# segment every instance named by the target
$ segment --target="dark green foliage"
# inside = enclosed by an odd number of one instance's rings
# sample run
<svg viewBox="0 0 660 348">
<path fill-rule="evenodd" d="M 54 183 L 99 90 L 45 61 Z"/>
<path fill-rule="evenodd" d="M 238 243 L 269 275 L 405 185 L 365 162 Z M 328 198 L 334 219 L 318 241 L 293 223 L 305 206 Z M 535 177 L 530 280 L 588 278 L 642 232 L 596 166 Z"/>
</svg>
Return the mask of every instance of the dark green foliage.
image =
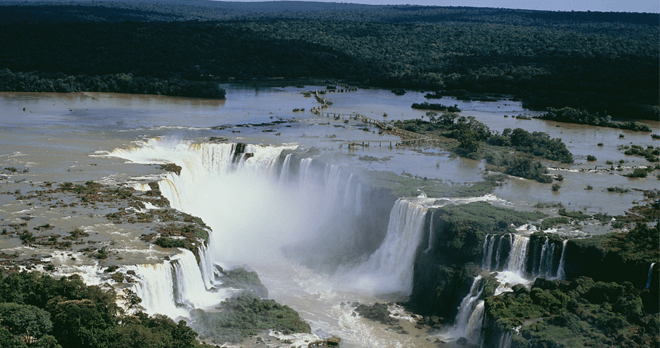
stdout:
<svg viewBox="0 0 660 348">
<path fill-rule="evenodd" d="M 15 303 L 0 303 L 0 325 L 8 330 L 15 335 L 22 335 L 27 334 L 36 337 L 40 337 L 52 331 L 53 325 L 50 319 L 50 313 L 37 307 L 29 305 L 23 305 Z"/>
<path fill-rule="evenodd" d="M 548 183 L 552 182 L 552 178 L 547 174 L 548 170 L 544 165 L 538 162 L 535 162 L 528 158 L 513 158 L 507 166 L 504 173 L 511 175 L 535 180 L 542 183 Z"/>
<path fill-rule="evenodd" d="M 592 216 L 583 213 L 580 211 L 573 211 L 567 212 L 565 208 L 560 208 L 558 214 L 559 212 L 559 215 L 567 217 L 578 220 L 582 220 L 590 218 Z"/>
<path fill-rule="evenodd" d="M 561 185 L 557 184 L 559 183 L 554 183 L 551 188 L 552 190 L 552 191 L 556 192 L 560 190 L 561 189 Z"/>
<path fill-rule="evenodd" d="M 514 94 L 523 99 L 525 106 L 540 109 L 565 106 L 624 117 L 657 119 L 657 16 L 650 14 L 575 13 L 492 9 L 421 7 L 385 7 L 330 4 L 269 4 L 266 10 L 219 3 L 195 2 L 196 6 L 104 3 L 14 6 L 3 6 L 0 14 L 6 19 L 2 28 L 0 66 L 16 71 L 36 71 L 49 74 L 64 72 L 61 84 L 66 88 L 70 75 L 100 76 L 130 72 L 135 76 L 168 79 L 178 76 L 188 80 L 235 77 L 240 80 L 263 77 L 329 76 L 389 87 L 445 89 L 444 93 L 473 98 L 486 92 Z"/>
<path fill-rule="evenodd" d="M 627 177 L 634 178 L 646 178 L 648 173 L 646 169 L 639 168 L 635 168 L 633 172 L 626 175 Z"/>
<path fill-rule="evenodd" d="M 486 299 L 486 316 L 502 330 L 510 330 L 522 324 L 521 334 L 531 347 L 551 347 L 560 342 L 568 346 L 601 346 L 619 345 L 615 342 L 626 342 L 626 347 L 648 347 L 657 343 L 655 336 L 657 319 L 650 316 L 645 317 L 639 291 L 628 282 L 622 284 L 599 282 L 594 282 L 588 278 L 579 278 L 570 282 L 549 281 L 539 277 L 535 282 L 530 292 L 517 291 Z M 523 325 L 526 320 L 532 320 L 529 324 Z"/>
<path fill-rule="evenodd" d="M 587 161 L 596 161 L 597 159 L 596 157 L 591 155 L 587 155 Z"/>
<path fill-rule="evenodd" d="M 594 114 L 590 113 L 586 110 L 580 110 L 569 107 L 558 109 L 549 107 L 547 112 L 539 117 L 543 119 L 569 123 L 586 124 L 590 125 L 624 129 L 635 131 L 651 132 L 651 128 L 642 123 L 632 121 L 628 121 L 624 123 L 612 122 L 611 120 L 611 116 L 601 116 L 596 113 Z M 624 137 L 621 134 L 620 137 Z"/>
<path fill-rule="evenodd" d="M 456 106 L 458 105 L 450 106 L 446 106 L 442 104 L 431 104 L 427 102 L 422 102 L 424 103 L 413 103 L 411 107 L 414 109 L 432 110 L 454 112 L 458 112 L 462 111 Z"/>
<path fill-rule="evenodd" d="M 645 260 L 651 262 L 657 262 L 660 258 L 660 230 L 657 223 L 653 226 L 649 226 L 645 223 L 637 223 L 628 233 L 612 233 L 601 235 L 595 235 L 588 239 L 576 239 L 571 241 L 583 247 L 590 246 L 594 246 L 604 251 L 611 252 L 615 252 L 625 259 Z"/>
<path fill-rule="evenodd" d="M 37 339 L 37 343 L 29 347 L 52 348 L 70 347 L 87 348 L 125 348 L 142 347 L 167 348 L 200 347 L 195 334 L 183 321 L 176 324 L 168 318 L 157 316 L 152 318 L 141 312 L 133 316 L 124 316 L 116 303 L 116 296 L 113 290 L 105 290 L 97 286 L 86 286 L 78 276 L 64 277 L 58 280 L 36 272 L 30 273 L 24 272 L 0 276 L 0 319 L 0 347 L 28 347 L 20 341 L 18 336 L 28 332 Z"/>
<path fill-rule="evenodd" d="M 509 129 L 504 129 L 503 134 L 510 134 L 511 143 L 519 151 L 533 154 L 536 156 L 564 163 L 573 163 L 572 154 L 566 149 L 566 145 L 558 138 L 551 139 L 548 134 L 541 132 L 534 132 L 530 133 L 522 129 L 518 128 L 512 131 Z"/>
<path fill-rule="evenodd" d="M 176 247 L 181 248 L 186 248 L 187 245 L 186 240 L 182 239 L 176 239 L 164 237 L 160 237 L 153 243 L 160 246 L 164 248 L 172 248 Z"/>
<path fill-rule="evenodd" d="M 475 202 L 464 205 L 439 208 L 434 214 L 434 220 L 437 225 L 433 227 L 442 238 L 433 238 L 433 240 L 442 241 L 432 246 L 443 252 L 437 251 L 433 254 L 441 253 L 442 257 L 453 261 L 443 264 L 474 262 L 480 262 L 483 243 L 486 234 L 512 232 L 511 225 L 520 225 L 543 218 L 545 214 L 538 212 L 523 212 L 495 206 L 485 202 Z"/>
<path fill-rule="evenodd" d="M 629 155 L 633 155 L 642 157 L 646 158 L 650 162 L 654 163 L 660 161 L 658 157 L 660 154 L 660 147 L 655 148 L 652 146 L 648 146 L 646 149 L 641 146 L 637 145 L 631 145 L 629 149 L 626 145 L 627 150 L 623 154 Z"/>
<path fill-rule="evenodd" d="M 200 334 L 200 338 L 209 339 L 213 342 L 221 344 L 227 342 L 238 343 L 247 337 L 255 335 L 264 330 L 271 329 L 288 334 L 299 332 L 310 333 L 311 329 L 309 325 L 300 319 L 299 314 L 289 307 L 280 305 L 273 300 L 260 299 L 249 293 L 244 293 L 239 296 L 229 299 L 218 306 L 219 312 L 206 312 L 200 309 L 192 310 L 191 315 L 194 320 L 193 326 Z"/>
<path fill-rule="evenodd" d="M 54 92 L 65 93 L 86 91 L 93 92 L 105 92 L 162 95 L 224 99 L 226 90 L 221 89 L 216 82 L 204 81 L 190 81 L 179 78 L 162 79 L 151 77 L 134 77 L 130 74 L 108 74 L 100 76 L 76 75 L 77 76 L 58 74 L 51 76 L 46 74 L 26 73 L 20 72 L 14 73 L 8 69 L 2 69 L 0 73 L 0 89 L 7 91 L 30 92 Z"/>
<path fill-rule="evenodd" d="M 243 289 L 260 298 L 268 298 L 268 292 L 265 286 L 261 282 L 256 272 L 252 272 L 248 271 L 243 268 L 236 268 L 224 273 L 226 274 L 221 279 L 222 283 L 222 287 L 238 289 Z"/>
<path fill-rule="evenodd" d="M 565 217 L 555 217 L 551 218 L 543 219 L 542 224 L 542 230 L 546 230 L 558 224 L 568 224 L 569 220 Z"/>
</svg>

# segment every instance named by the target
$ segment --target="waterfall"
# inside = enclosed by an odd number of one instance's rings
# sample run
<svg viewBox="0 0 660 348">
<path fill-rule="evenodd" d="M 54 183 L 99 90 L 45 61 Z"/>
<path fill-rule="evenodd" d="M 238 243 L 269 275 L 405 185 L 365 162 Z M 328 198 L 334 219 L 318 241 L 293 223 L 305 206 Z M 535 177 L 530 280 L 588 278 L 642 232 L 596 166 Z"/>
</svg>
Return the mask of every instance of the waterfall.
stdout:
<svg viewBox="0 0 660 348">
<path fill-rule="evenodd" d="M 645 283 L 644 289 L 649 289 L 651 285 L 653 268 L 655 263 L 651 263 L 648 271 L 646 285 Z"/>
<path fill-rule="evenodd" d="M 495 258 L 496 258 L 496 261 L 495 270 L 498 270 L 500 266 L 501 251 L 502 249 L 503 244 L 503 240 L 504 236 L 500 236 L 497 250 Z"/>
<path fill-rule="evenodd" d="M 565 262 L 565 258 L 566 246 L 568 242 L 568 239 L 565 239 L 562 244 L 563 244 L 562 249 L 560 260 L 556 276 L 558 280 L 559 279 L 566 279 L 565 272 L 564 273 Z"/>
<path fill-rule="evenodd" d="M 509 254 L 509 256 L 505 270 L 517 273 L 524 276 L 527 259 L 529 237 L 520 235 L 515 235 L 515 236 L 512 248 Z"/>
<path fill-rule="evenodd" d="M 291 154 L 287 154 L 283 163 L 279 179 L 279 184 L 281 185 L 285 184 L 288 180 L 290 163 L 291 158 Z"/>
<path fill-rule="evenodd" d="M 202 244 L 199 248 L 200 263 L 199 264 L 202 276 L 206 289 L 209 290 L 213 287 L 213 282 L 215 278 L 214 273 L 214 265 L 210 254 L 206 245 Z"/>
<path fill-rule="evenodd" d="M 498 348 L 508 348 L 511 346 L 512 338 L 512 332 L 508 331 L 504 332 L 503 332 L 500 338 Z"/>
<path fill-rule="evenodd" d="M 330 164 L 326 164 L 324 172 L 325 186 L 325 194 L 328 199 L 332 202 L 336 202 L 338 198 L 339 190 L 341 183 L 341 167 L 336 165 Z"/>
<path fill-rule="evenodd" d="M 398 199 L 391 210 L 386 237 L 379 249 L 374 252 L 367 261 L 350 270 L 340 269 L 339 273 L 346 273 L 347 281 L 354 287 L 377 291 L 381 293 L 390 293 L 399 292 L 407 296 L 412 292 L 413 282 L 413 267 L 415 255 L 423 234 L 423 229 L 427 208 L 413 201 Z"/>
<path fill-rule="evenodd" d="M 465 337 L 473 343 L 481 342 L 481 333 L 484 316 L 485 308 L 485 304 L 483 300 L 480 300 L 471 315 L 465 330 L 464 338 Z"/>
<path fill-rule="evenodd" d="M 463 299 L 458 309 L 459 309 L 454 326 L 455 331 L 464 335 L 466 331 L 473 313 L 480 299 L 483 289 L 482 277 L 479 275 L 475 277 L 469 292 Z"/>
<path fill-rule="evenodd" d="M 487 247 L 487 250 L 484 250 L 484 255 L 486 255 L 485 259 L 482 259 L 482 268 L 487 270 L 491 270 L 492 262 L 492 257 L 494 246 L 496 235 L 487 235 L 486 239 L 488 240 L 488 237 L 490 237 Z M 484 247 L 486 247 L 486 242 L 484 242 Z"/>
<path fill-rule="evenodd" d="M 149 314 L 164 314 L 171 318 L 175 318 L 188 315 L 188 311 L 182 308 L 176 306 L 174 294 L 174 283 L 172 273 L 172 265 L 168 262 L 157 264 L 149 264 L 137 265 L 135 269 L 136 275 L 140 280 L 135 283 L 135 292 L 142 300 L 141 305 L 145 308 L 145 312 Z"/>
<path fill-rule="evenodd" d="M 310 175 L 309 171 L 311 166 L 312 158 L 305 158 L 300 161 L 299 178 L 298 176 L 299 182 L 299 186 L 303 188 L 307 185 Z"/>
<path fill-rule="evenodd" d="M 549 238 L 546 237 L 546 240 L 544 244 L 539 267 L 539 276 L 542 276 L 547 279 L 551 279 L 552 277 L 554 261 L 554 255 L 555 245 L 554 243 L 550 244 L 549 242 Z"/>
<path fill-rule="evenodd" d="M 351 187 L 351 183 L 353 179 L 354 174 L 350 174 L 344 191 L 344 199 L 343 204 L 345 208 L 350 209 L 354 200 L 352 196 Z"/>
<path fill-rule="evenodd" d="M 429 234 L 428 245 L 424 253 L 428 253 L 432 248 L 433 244 L 433 213 L 431 213 L 431 215 L 429 227 Z"/>
<path fill-rule="evenodd" d="M 195 303 L 205 297 L 206 293 L 206 288 L 194 255 L 188 249 L 181 249 L 184 254 L 180 254 L 173 258 L 172 264 L 175 270 L 176 282 L 176 298 L 178 303 L 184 303 L 199 308 L 200 306 Z"/>
<path fill-rule="evenodd" d="M 355 215 L 360 215 L 362 212 L 362 184 L 358 183 L 356 188 L 355 203 Z"/>
</svg>

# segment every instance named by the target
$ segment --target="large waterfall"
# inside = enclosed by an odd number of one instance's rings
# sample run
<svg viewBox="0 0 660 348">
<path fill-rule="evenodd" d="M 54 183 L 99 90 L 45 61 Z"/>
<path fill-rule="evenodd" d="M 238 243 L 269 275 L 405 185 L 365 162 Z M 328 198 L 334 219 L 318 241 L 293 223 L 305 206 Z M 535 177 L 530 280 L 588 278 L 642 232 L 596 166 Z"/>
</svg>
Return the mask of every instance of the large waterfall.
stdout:
<svg viewBox="0 0 660 348">
<path fill-rule="evenodd" d="M 428 208 L 413 201 L 398 199 L 390 214 L 386 238 L 378 250 L 365 262 L 350 270 L 345 268 L 340 272 L 345 272 L 350 286 L 366 289 L 375 289 L 383 293 L 391 293 L 398 292 L 407 296 L 412 292 L 413 282 L 413 266 L 415 254 L 422 238 L 426 212 Z"/>
</svg>

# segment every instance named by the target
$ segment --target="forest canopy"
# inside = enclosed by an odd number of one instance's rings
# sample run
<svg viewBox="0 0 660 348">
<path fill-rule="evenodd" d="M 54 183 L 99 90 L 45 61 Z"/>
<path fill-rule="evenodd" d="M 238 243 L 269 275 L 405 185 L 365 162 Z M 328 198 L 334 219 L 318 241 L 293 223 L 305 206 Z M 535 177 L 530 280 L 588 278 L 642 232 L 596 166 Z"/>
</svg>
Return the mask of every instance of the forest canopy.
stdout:
<svg viewBox="0 0 660 348">
<path fill-rule="evenodd" d="M 222 81 L 277 77 L 298 78 L 319 77 L 343 79 L 359 85 L 506 94 L 521 98 L 526 107 L 538 109 L 569 107 L 621 118 L 658 118 L 658 60 L 660 56 L 657 41 L 658 16 L 653 14 L 560 12 L 469 8 L 402 6 L 378 6 L 292 2 L 249 4 L 238 4 L 190 1 L 186 3 L 162 2 L 4 3 L 0 8 L 0 46 L 0 67 L 15 73 L 30 73 L 40 78 L 47 74 L 63 73 L 68 76 L 97 76 L 130 74 L 134 77 L 167 79 L 178 78 L 189 81 Z M 22 90 L 14 86 L 0 82 L 3 90 Z"/>
</svg>

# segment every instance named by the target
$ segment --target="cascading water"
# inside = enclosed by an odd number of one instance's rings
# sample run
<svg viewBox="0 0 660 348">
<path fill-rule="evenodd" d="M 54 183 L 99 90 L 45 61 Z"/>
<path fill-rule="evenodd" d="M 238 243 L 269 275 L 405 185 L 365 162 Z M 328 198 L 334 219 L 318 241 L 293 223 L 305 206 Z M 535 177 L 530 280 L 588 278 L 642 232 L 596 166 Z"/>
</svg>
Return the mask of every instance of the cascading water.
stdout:
<svg viewBox="0 0 660 348">
<path fill-rule="evenodd" d="M 283 163 L 279 179 L 279 184 L 281 185 L 285 183 L 286 183 L 289 178 L 289 170 L 291 158 L 291 154 L 287 154 Z"/>
<path fill-rule="evenodd" d="M 475 343 L 479 341 L 479 337 L 475 337 L 475 333 L 480 331 L 481 321 L 480 323 L 480 318 L 483 314 L 483 302 L 480 298 L 483 291 L 484 283 L 480 274 L 474 280 L 469 292 L 463 299 L 459 307 L 454 326 L 454 334 L 460 337 L 467 337 L 471 342 Z M 476 312 L 479 306 L 481 306 L 480 313 Z M 473 326 L 478 324 L 478 329 Z"/>
<path fill-rule="evenodd" d="M 565 262 L 565 258 L 566 246 L 568 242 L 568 239 L 565 239 L 562 243 L 562 250 L 560 258 L 560 260 L 557 272 L 557 278 L 560 279 L 566 279 L 565 273 L 564 270 Z"/>
<path fill-rule="evenodd" d="M 305 158 L 300 161 L 299 177 L 298 175 L 299 185 L 302 189 L 303 188 L 308 184 L 308 180 L 310 179 L 310 169 L 312 161 L 312 158 Z"/>
<path fill-rule="evenodd" d="M 549 242 L 549 238 L 546 237 L 545 241 L 542 247 L 542 251 L 540 261 L 539 270 L 536 276 L 541 276 L 547 279 L 551 279 L 555 277 L 556 273 L 555 272 L 555 276 L 552 275 L 553 271 L 555 245 L 554 243 L 550 244 Z"/>
<path fill-rule="evenodd" d="M 433 244 L 433 234 L 434 236 L 433 230 L 434 226 L 433 221 L 433 212 L 431 215 L 429 226 L 429 234 L 428 245 L 426 249 L 425 248 L 424 253 L 428 253 L 432 248 Z"/>
<path fill-rule="evenodd" d="M 509 256 L 506 266 L 506 270 L 519 274 L 523 275 L 525 272 L 525 270 L 527 259 L 529 237 L 517 234 L 514 239 L 512 249 Z"/>
<path fill-rule="evenodd" d="M 656 263 L 651 263 L 648 271 L 646 285 L 645 283 L 644 289 L 649 289 L 651 285 L 653 272 L 653 268 L 655 264 Z"/>
<path fill-rule="evenodd" d="M 407 296 L 412 292 L 413 280 L 413 266 L 415 253 L 422 237 L 426 213 L 428 208 L 413 201 L 398 199 L 390 214 L 387 234 L 381 246 L 367 261 L 348 271 L 343 269 L 350 285 L 357 288 L 375 290 L 384 293 L 400 293 Z"/>
<path fill-rule="evenodd" d="M 140 281 L 135 283 L 135 292 L 142 300 L 141 306 L 145 307 L 145 312 L 149 314 L 163 314 L 172 318 L 176 318 L 182 316 L 187 316 L 188 312 L 185 308 L 177 307 L 175 299 L 174 286 L 174 281 L 172 271 L 172 266 L 170 262 L 166 262 L 159 264 L 149 264 L 137 265 L 134 270 Z"/>
<path fill-rule="evenodd" d="M 308 269 L 282 257 L 280 247 L 313 238 L 321 233 L 333 233 L 330 243 L 341 243 L 343 231 L 339 225 L 363 213 L 363 192 L 366 187 L 341 166 L 331 165 L 312 167 L 312 158 L 301 159 L 296 178 L 292 176 L 294 157 L 280 159 L 281 151 L 294 148 L 247 145 L 236 155 L 237 147 L 231 144 L 193 144 L 151 140 L 138 148 L 112 154 L 139 163 L 175 163 L 183 168 L 180 175 L 169 173 L 159 184 L 162 194 L 178 209 L 199 217 L 212 229 L 207 246 L 200 246 L 198 266 L 189 250 L 160 265 L 145 266 L 135 272 L 142 279 L 136 287 L 149 313 L 162 313 L 172 317 L 185 316 L 190 308 L 218 304 L 226 294 L 216 291 L 214 285 L 216 264 L 225 268 L 246 263 L 258 271 L 271 296 L 295 307 L 317 332 L 336 335 L 346 339 L 347 347 L 400 347 L 412 338 L 388 332 L 381 324 L 354 317 L 350 308 L 338 306 L 341 301 L 376 302 L 373 293 L 411 294 L 412 286 L 412 270 L 415 254 L 422 238 L 426 211 L 420 200 L 399 200 L 392 209 L 385 239 L 380 248 L 361 264 L 347 268 L 331 277 L 314 274 Z M 347 215 L 347 206 L 357 213 Z M 177 302 L 188 306 L 176 306 Z"/>
<path fill-rule="evenodd" d="M 356 188 L 355 203 L 355 210 L 354 208 L 355 215 L 359 215 L 362 214 L 362 183 L 358 183 Z"/>
</svg>

